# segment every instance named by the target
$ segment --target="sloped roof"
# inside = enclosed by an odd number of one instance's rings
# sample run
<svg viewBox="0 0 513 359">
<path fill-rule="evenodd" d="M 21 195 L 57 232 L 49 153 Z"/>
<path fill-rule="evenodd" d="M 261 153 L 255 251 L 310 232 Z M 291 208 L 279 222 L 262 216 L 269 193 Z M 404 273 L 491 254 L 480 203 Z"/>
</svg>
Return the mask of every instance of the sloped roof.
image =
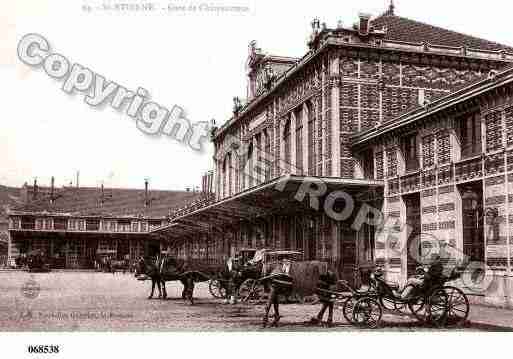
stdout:
<svg viewBox="0 0 513 359">
<path fill-rule="evenodd" d="M 454 31 L 449 30 L 427 24 L 406 18 L 394 15 L 384 14 L 371 21 L 375 28 L 387 27 L 387 31 L 385 39 L 397 41 L 420 43 L 424 42 L 435 45 L 439 45 L 455 47 L 465 47 L 487 50 L 513 50 L 513 47 L 486 40 Z"/>
<path fill-rule="evenodd" d="M 20 189 L 18 188 L 4 186 L 0 185 L 0 218 L 6 215 L 6 210 L 20 204 L 21 200 L 20 193 Z"/>
<path fill-rule="evenodd" d="M 164 218 L 174 209 L 180 207 L 200 197 L 199 193 L 180 191 L 167 191 L 149 190 L 149 205 L 146 206 L 145 189 L 127 189 L 105 188 L 103 192 L 103 202 L 100 188 L 74 187 L 64 187 L 55 191 L 53 204 L 48 194 L 40 195 L 38 199 L 32 200 L 25 204 L 17 206 L 12 210 L 27 212 L 35 212 L 66 213 L 85 216 L 124 217 Z M 48 193 L 47 189 L 41 192 Z"/>
</svg>

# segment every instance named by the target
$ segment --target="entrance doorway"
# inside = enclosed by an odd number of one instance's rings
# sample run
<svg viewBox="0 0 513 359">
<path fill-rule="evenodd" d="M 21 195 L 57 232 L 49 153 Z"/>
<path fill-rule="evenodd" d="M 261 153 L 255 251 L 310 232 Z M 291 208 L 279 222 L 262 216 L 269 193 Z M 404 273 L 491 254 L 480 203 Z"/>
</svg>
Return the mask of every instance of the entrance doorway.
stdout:
<svg viewBox="0 0 513 359">
<path fill-rule="evenodd" d="M 422 226 L 421 213 L 420 192 L 415 194 L 407 195 L 403 197 L 406 208 L 406 224 L 409 230 L 409 236 L 407 242 L 407 276 L 409 277 L 414 275 L 419 264 L 417 259 L 421 258 L 421 243 L 420 238 Z"/>
<path fill-rule="evenodd" d="M 467 260 L 474 262 L 484 262 L 485 258 L 484 222 L 483 197 L 483 187 L 481 182 L 475 182 L 458 186 L 462 200 L 462 212 L 463 234 L 463 252 Z"/>
</svg>

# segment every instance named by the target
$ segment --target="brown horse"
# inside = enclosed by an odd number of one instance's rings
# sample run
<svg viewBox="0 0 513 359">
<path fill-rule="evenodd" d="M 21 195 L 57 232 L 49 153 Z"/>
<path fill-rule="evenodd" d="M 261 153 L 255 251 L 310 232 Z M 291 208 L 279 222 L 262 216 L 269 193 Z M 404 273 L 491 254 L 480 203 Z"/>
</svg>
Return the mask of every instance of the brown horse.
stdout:
<svg viewBox="0 0 513 359">
<path fill-rule="evenodd" d="M 158 298 L 167 299 L 166 282 L 176 281 L 180 281 L 183 286 L 182 298 L 189 300 L 191 304 L 194 304 L 193 297 L 195 282 L 203 282 L 211 279 L 204 274 L 198 271 L 191 271 L 186 261 L 177 259 L 170 257 L 159 257 L 155 258 L 141 258 L 138 262 L 136 266 L 135 276 L 140 279 L 149 278 L 152 282 L 151 295 L 147 298 L 152 300 L 156 286 L 158 288 L 159 294 Z"/>
</svg>

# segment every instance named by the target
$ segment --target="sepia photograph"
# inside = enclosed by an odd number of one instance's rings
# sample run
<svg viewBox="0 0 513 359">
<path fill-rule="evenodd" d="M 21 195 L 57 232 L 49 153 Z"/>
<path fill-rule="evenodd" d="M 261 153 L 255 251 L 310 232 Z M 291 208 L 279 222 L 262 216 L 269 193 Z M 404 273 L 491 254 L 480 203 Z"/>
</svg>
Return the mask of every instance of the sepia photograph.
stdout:
<svg viewBox="0 0 513 359">
<path fill-rule="evenodd" d="M 363 355 L 358 351 L 377 340 L 365 357 L 381 355 L 393 340 L 408 342 L 401 357 L 436 355 L 419 349 L 458 335 L 465 350 L 473 351 L 472 339 L 483 333 L 499 335 L 513 331 L 513 46 L 510 3 L 499 1 L 462 1 L 365 0 L 299 2 L 255 0 L 74 0 L 2 0 L 0 7 L 0 62 L 2 109 L 0 135 L 0 346 L 15 347 L 9 358 L 67 358 L 163 356 L 170 346 L 181 347 L 174 355 L 194 357 L 240 355 L 262 358 L 264 347 L 277 356 L 303 357 L 338 355 L 334 343 L 355 344 L 346 355 Z M 309 348 L 294 347 L 307 339 Z"/>
</svg>

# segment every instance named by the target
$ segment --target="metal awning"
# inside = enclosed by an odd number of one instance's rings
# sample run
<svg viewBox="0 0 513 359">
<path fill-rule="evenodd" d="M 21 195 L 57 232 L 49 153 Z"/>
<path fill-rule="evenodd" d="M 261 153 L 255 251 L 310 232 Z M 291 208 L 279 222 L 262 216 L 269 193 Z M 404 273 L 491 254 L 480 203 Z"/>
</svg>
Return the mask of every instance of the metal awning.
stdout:
<svg viewBox="0 0 513 359">
<path fill-rule="evenodd" d="M 150 233 L 164 235 L 172 239 L 182 238 L 201 233 L 208 233 L 224 226 L 237 224 L 246 221 L 251 221 L 274 214 L 289 214 L 314 211 L 310 206 L 310 195 L 305 193 L 305 189 L 318 190 L 322 210 L 322 200 L 328 195 L 336 191 L 343 191 L 354 197 L 367 196 L 374 190 L 381 191 L 384 187 L 384 182 L 371 180 L 334 178 L 310 177 L 286 175 L 228 198 L 209 204 L 199 208 L 192 206 L 190 210 L 180 211 L 178 215 L 173 218 L 170 224 L 154 229 Z"/>
</svg>

